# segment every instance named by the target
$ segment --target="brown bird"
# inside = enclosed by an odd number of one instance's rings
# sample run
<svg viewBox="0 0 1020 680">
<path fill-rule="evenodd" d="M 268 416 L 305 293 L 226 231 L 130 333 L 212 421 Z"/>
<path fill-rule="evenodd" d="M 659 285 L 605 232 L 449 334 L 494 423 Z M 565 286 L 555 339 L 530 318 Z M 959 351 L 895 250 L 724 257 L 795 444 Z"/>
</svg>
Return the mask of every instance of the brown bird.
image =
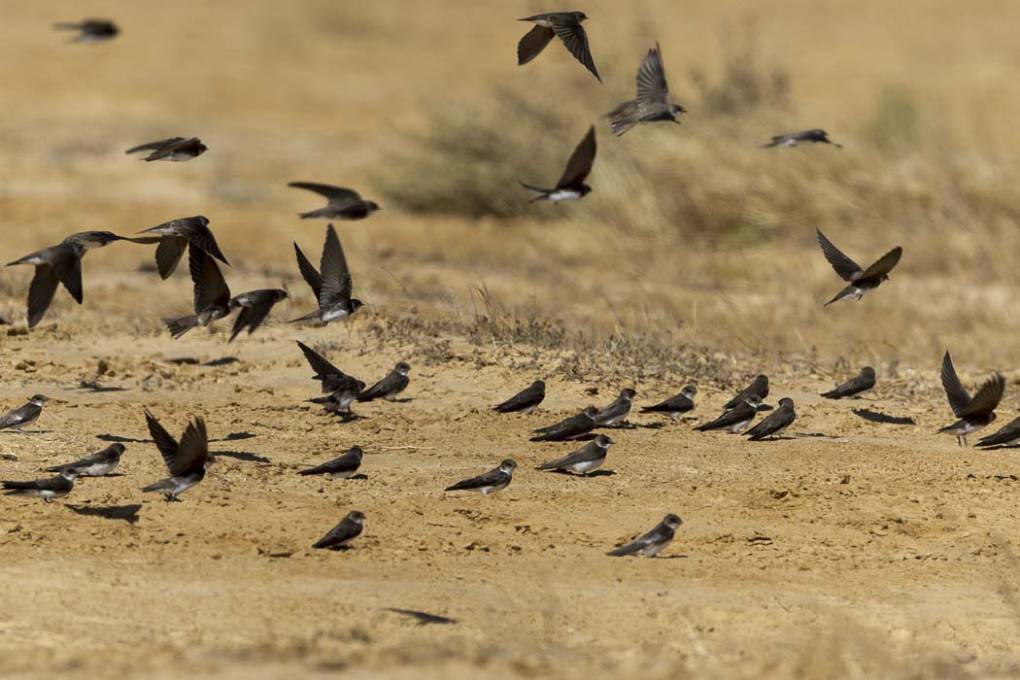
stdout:
<svg viewBox="0 0 1020 680">
<path fill-rule="evenodd" d="M 962 447 L 967 446 L 967 436 L 984 428 L 996 419 L 995 411 L 1004 393 L 1006 380 L 1002 374 L 996 373 L 982 384 L 973 397 L 964 388 L 957 374 L 950 354 L 947 349 L 943 359 L 941 371 L 941 380 L 951 407 L 958 421 L 940 429 L 939 433 L 950 433 L 957 437 L 958 444 Z"/>
<path fill-rule="evenodd" d="M 571 11 L 540 14 L 519 19 L 519 21 L 531 22 L 535 24 L 534 28 L 522 37 L 517 48 L 519 65 L 523 65 L 534 59 L 548 44 L 557 35 L 571 54 L 601 82 L 601 78 L 598 73 L 591 54 L 587 35 L 581 23 L 588 19 L 583 12 Z"/>
<path fill-rule="evenodd" d="M 616 136 L 621 136 L 636 125 L 664 121 L 680 124 L 679 117 L 687 111 L 682 105 L 670 103 L 668 99 L 668 86 L 665 75 L 660 48 L 657 42 L 655 48 L 649 50 L 637 73 L 637 93 L 636 98 L 621 103 L 608 114 L 612 131 Z"/>
</svg>

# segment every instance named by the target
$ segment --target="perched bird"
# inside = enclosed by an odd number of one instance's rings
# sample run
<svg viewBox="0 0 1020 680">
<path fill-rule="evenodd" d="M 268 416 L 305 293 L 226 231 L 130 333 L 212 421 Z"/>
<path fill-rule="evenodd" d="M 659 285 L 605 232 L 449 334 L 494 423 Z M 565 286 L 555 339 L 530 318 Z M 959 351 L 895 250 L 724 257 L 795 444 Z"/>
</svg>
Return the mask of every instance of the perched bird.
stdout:
<svg viewBox="0 0 1020 680">
<path fill-rule="evenodd" d="M 336 414 L 346 419 L 352 417 L 351 406 L 361 392 L 365 387 L 365 383 L 343 372 L 320 354 L 298 341 L 297 343 L 301 349 L 306 359 L 316 374 L 313 378 L 321 382 L 322 393 L 329 393 L 324 397 L 315 398 L 308 401 L 313 403 L 324 404 L 328 412 Z"/>
<path fill-rule="evenodd" d="M 59 282 L 67 290 L 79 305 L 83 302 L 83 291 L 81 261 L 88 250 L 105 246 L 120 240 L 131 240 L 106 231 L 85 231 L 73 234 L 65 238 L 60 244 L 40 250 L 8 263 L 7 266 L 22 265 L 32 265 L 36 267 L 34 276 L 30 285 L 27 303 L 28 327 L 32 328 L 40 322 L 52 301 Z"/>
<path fill-rule="evenodd" d="M 79 42 L 90 43 L 103 42 L 113 39 L 121 32 L 113 21 L 106 19 L 86 19 L 79 22 L 58 22 L 53 25 L 54 30 L 74 31 L 78 33 L 70 42 Z"/>
<path fill-rule="evenodd" d="M 291 321 L 296 322 L 317 319 L 324 324 L 353 315 L 364 304 L 360 299 L 352 298 L 353 282 L 341 244 L 333 225 L 329 223 L 318 272 L 312 265 L 295 242 L 294 247 L 300 272 L 316 296 L 318 305 L 317 310 Z"/>
<path fill-rule="evenodd" d="M 1020 416 L 1011 421 L 993 434 L 985 436 L 978 441 L 977 446 L 984 447 L 1011 446 L 1020 443 Z"/>
<path fill-rule="evenodd" d="M 699 431 L 707 431 L 726 428 L 732 434 L 741 432 L 752 422 L 762 406 L 761 400 L 756 395 L 750 395 L 743 402 L 726 411 L 717 418 L 709 422 L 697 426 L 693 429 Z"/>
<path fill-rule="evenodd" d="M 530 441 L 563 441 L 584 435 L 592 431 L 597 425 L 595 418 L 600 410 L 593 406 L 588 406 L 580 413 L 550 426 L 534 430 L 534 435 Z"/>
<path fill-rule="evenodd" d="M 187 425 L 179 443 L 167 432 L 153 415 L 146 408 L 145 415 L 149 431 L 168 469 L 169 477 L 142 488 L 143 492 L 162 492 L 166 501 L 179 501 L 178 496 L 203 480 L 206 472 L 205 467 L 209 459 L 208 437 L 204 418 L 198 417 Z"/>
<path fill-rule="evenodd" d="M 760 403 L 769 395 L 769 380 L 767 376 L 760 374 L 754 378 L 752 382 L 743 390 L 725 404 L 724 409 L 729 410 L 743 404 L 751 397 L 756 397 Z"/>
<path fill-rule="evenodd" d="M 820 230 L 816 230 L 818 241 L 825 257 L 839 276 L 849 284 L 824 305 L 829 306 L 835 302 L 852 298 L 858 301 L 868 292 L 877 288 L 888 278 L 891 271 L 898 263 L 902 255 L 902 248 L 898 246 L 889 251 L 866 269 L 862 269 L 859 265 L 839 250 Z"/>
<path fill-rule="evenodd" d="M 178 338 L 197 326 L 207 326 L 211 323 L 228 315 L 232 311 L 230 291 L 214 259 L 201 250 L 192 245 L 189 249 L 189 266 L 194 288 L 194 315 L 163 319 L 174 339 Z"/>
<path fill-rule="evenodd" d="M 824 143 L 832 145 L 838 148 L 842 148 L 842 145 L 833 142 L 828 138 L 828 134 L 825 130 L 819 129 L 810 129 L 801 131 L 773 136 L 770 142 L 763 145 L 762 148 L 781 147 L 796 147 L 800 142 L 813 143 Z"/>
<path fill-rule="evenodd" d="M 604 435 L 599 435 L 579 449 L 561 458 L 539 464 L 538 470 L 556 470 L 568 472 L 577 475 L 586 476 L 603 465 L 605 461 L 609 447 L 614 443 L 612 439 Z"/>
<path fill-rule="evenodd" d="M 420 625 L 433 624 L 455 624 L 459 622 L 455 619 L 422 611 L 396 608 L 385 608 L 388 611 L 406 616 L 416 619 Z"/>
<path fill-rule="evenodd" d="M 349 478 L 355 474 L 360 467 L 363 456 L 363 450 L 357 446 L 353 446 L 341 455 L 322 464 L 299 471 L 299 475 L 305 476 L 316 475 L 324 475 L 331 478 Z"/>
<path fill-rule="evenodd" d="M 535 23 L 534 27 L 520 39 L 517 47 L 518 65 L 523 65 L 531 61 L 544 49 L 554 36 L 558 36 L 571 54 L 601 82 L 601 78 L 598 73 L 592 57 L 587 36 L 582 24 L 588 17 L 582 12 L 572 11 L 540 14 L 519 19 L 521 21 Z"/>
<path fill-rule="evenodd" d="M 667 514 L 659 524 L 650 531 L 642 535 L 631 542 L 619 547 L 607 554 L 611 556 L 620 556 L 639 555 L 647 557 L 654 557 L 673 540 L 676 531 L 683 522 L 676 514 Z"/>
<path fill-rule="evenodd" d="M 984 428 L 996 419 L 995 411 L 1003 395 L 1005 388 L 1005 379 L 1002 374 L 996 373 L 982 384 L 972 398 L 960 381 L 955 369 L 950 353 L 947 351 L 944 356 L 941 371 L 941 381 L 952 409 L 958 421 L 940 429 L 939 433 L 949 433 L 955 435 L 960 446 L 964 447 L 967 443 L 967 436 Z"/>
<path fill-rule="evenodd" d="M 402 361 L 397 363 L 391 371 L 378 382 L 364 390 L 358 395 L 357 400 L 364 402 L 382 398 L 388 400 L 392 399 L 398 394 L 405 390 L 409 383 L 408 374 L 410 370 L 410 365 Z"/>
<path fill-rule="evenodd" d="M 354 510 L 348 513 L 345 518 L 312 546 L 316 549 L 327 549 L 335 551 L 349 548 L 348 543 L 359 536 L 363 532 L 365 516 L 362 512 Z"/>
<path fill-rule="evenodd" d="M 129 154 L 145 151 L 151 152 L 141 160 L 154 161 L 161 160 L 178 162 L 191 160 L 201 155 L 207 151 L 208 147 L 198 138 L 173 137 L 168 139 L 147 143 L 130 148 L 124 153 Z"/>
<path fill-rule="evenodd" d="M 20 431 L 26 426 L 38 420 L 42 412 L 44 403 L 48 401 L 48 397 L 40 394 L 36 394 L 30 398 L 26 404 L 10 411 L 0 417 L 0 430 L 5 429 L 14 429 Z"/>
<path fill-rule="evenodd" d="M 376 202 L 363 200 L 357 191 L 349 189 L 320 183 L 302 182 L 290 182 L 287 186 L 311 191 L 325 197 L 328 201 L 327 206 L 316 210 L 298 214 L 303 219 L 317 218 L 349 220 L 364 219 L 381 208 Z"/>
<path fill-rule="evenodd" d="M 624 423 L 632 407 L 633 399 L 636 395 L 636 391 L 630 388 L 626 388 L 621 391 L 618 398 L 597 413 L 594 418 L 596 425 L 608 427 L 618 425 Z"/>
<path fill-rule="evenodd" d="M 45 502 L 49 502 L 56 498 L 65 496 L 73 489 L 74 481 L 78 474 L 76 470 L 72 469 L 63 471 L 55 477 L 40 480 L 24 481 L 2 481 L 2 487 L 8 492 L 4 495 L 26 495 L 40 498 Z"/>
<path fill-rule="evenodd" d="M 212 232 L 209 228 L 209 221 L 204 215 L 177 219 L 144 230 L 140 233 L 158 234 L 158 244 L 155 256 L 158 271 L 162 279 L 167 279 L 177 267 L 186 247 L 190 244 L 229 266 L 228 262 L 219 247 Z"/>
<path fill-rule="evenodd" d="M 520 182 L 523 187 L 538 194 L 530 202 L 542 201 L 546 200 L 556 202 L 570 200 L 577 200 L 590 193 L 591 189 L 585 182 L 592 169 L 597 150 L 595 130 L 592 126 L 576 148 L 569 159 L 564 172 L 554 188 L 547 189 Z"/>
<path fill-rule="evenodd" d="M 249 336 L 262 325 L 270 312 L 273 306 L 289 297 L 287 291 L 280 289 L 260 289 L 239 294 L 230 299 L 228 305 L 232 309 L 241 309 L 235 320 L 228 342 L 232 342 L 240 332 L 246 329 Z"/>
<path fill-rule="evenodd" d="M 867 366 L 862 368 L 859 374 L 853 378 L 839 385 L 831 390 L 821 394 L 824 398 L 837 399 L 851 397 L 872 389 L 876 383 L 876 373 L 873 367 Z"/>
<path fill-rule="evenodd" d="M 668 99 L 668 85 L 666 80 L 660 47 L 657 43 L 655 48 L 650 49 L 637 72 L 637 97 L 621 103 L 608 114 L 612 131 L 616 136 L 621 136 L 636 125 L 664 121 L 680 124 L 679 117 L 687 111 L 682 105 L 670 103 Z"/>
<path fill-rule="evenodd" d="M 759 423 L 745 433 L 749 441 L 760 441 L 766 438 L 778 436 L 792 424 L 796 418 L 796 414 L 793 400 L 789 398 L 781 398 L 777 409 L 766 417 Z"/>
<path fill-rule="evenodd" d="M 695 385 L 686 385 L 679 393 L 672 397 L 654 405 L 641 408 L 641 413 L 663 413 L 668 415 L 674 419 L 678 418 L 681 414 L 691 411 L 695 405 L 693 400 L 698 391 Z"/>
<path fill-rule="evenodd" d="M 120 463 L 120 459 L 127 448 L 121 443 L 114 443 L 105 449 L 70 463 L 48 467 L 46 471 L 58 473 L 73 471 L 77 476 L 88 477 L 101 477 L 109 474 L 116 470 Z"/>
<path fill-rule="evenodd" d="M 512 459 L 505 459 L 496 468 L 481 475 L 460 481 L 446 488 L 445 491 L 452 491 L 463 490 L 477 492 L 483 495 L 489 495 L 497 492 L 507 487 L 512 480 L 513 473 L 518 464 Z"/>
<path fill-rule="evenodd" d="M 492 407 L 495 411 L 503 413 L 521 411 L 531 413 L 545 399 L 545 384 L 543 380 L 536 380 L 526 388 L 505 401 Z"/>
</svg>

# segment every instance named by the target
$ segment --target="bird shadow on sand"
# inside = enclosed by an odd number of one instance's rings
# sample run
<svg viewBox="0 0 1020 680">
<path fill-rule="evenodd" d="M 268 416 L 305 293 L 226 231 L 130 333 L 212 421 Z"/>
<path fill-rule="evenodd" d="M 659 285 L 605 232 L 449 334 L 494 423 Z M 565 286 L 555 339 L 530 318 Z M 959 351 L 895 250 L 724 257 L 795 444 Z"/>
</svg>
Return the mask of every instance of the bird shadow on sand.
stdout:
<svg viewBox="0 0 1020 680">
<path fill-rule="evenodd" d="M 217 451 L 215 452 L 210 452 L 210 456 L 214 459 L 221 457 L 230 458 L 241 461 L 265 464 L 271 463 L 270 459 L 264 456 L 250 452 L 236 451 Z"/>
<path fill-rule="evenodd" d="M 54 431 L 48 430 L 24 430 L 9 429 L 5 430 L 0 430 L 0 434 L 17 434 L 21 435 L 44 434 L 50 434 Z"/>
<path fill-rule="evenodd" d="M 117 386 L 105 386 L 94 384 L 86 385 L 85 383 L 78 386 L 82 391 L 93 393 L 100 393 L 119 392 L 128 391 L 128 388 Z"/>
<path fill-rule="evenodd" d="M 89 516 L 100 517 L 105 519 L 126 521 L 130 524 L 135 524 L 139 518 L 138 513 L 141 508 L 141 504 L 132 504 L 117 506 L 98 506 L 94 507 L 79 505 L 73 505 L 67 504 L 66 507 L 76 514 L 84 516 Z"/>
<path fill-rule="evenodd" d="M 662 429 L 666 426 L 665 422 L 657 421 L 659 422 L 637 424 L 633 425 L 634 429 L 641 429 L 658 430 Z"/>
<path fill-rule="evenodd" d="M 867 409 L 859 408 L 854 408 L 851 412 L 859 417 L 871 422 L 882 424 L 905 425 L 916 425 L 916 421 L 912 417 L 904 416 L 893 416 Z"/>
<path fill-rule="evenodd" d="M 783 436 L 776 439 L 799 439 L 803 438 L 826 439 L 830 439 L 835 440 L 842 439 L 842 437 L 816 432 L 811 432 L 807 433 L 792 433 L 788 436 Z"/>
<path fill-rule="evenodd" d="M 552 469 L 554 470 L 545 470 L 545 472 L 550 472 L 556 474 L 563 475 L 575 478 L 592 478 L 609 476 L 613 476 L 617 474 L 614 470 L 598 470 L 588 473 L 587 475 L 574 473 L 564 470 Z"/>
<path fill-rule="evenodd" d="M 976 450 L 987 451 L 1010 450 L 1020 449 L 1020 444 L 999 444 L 1001 445 L 981 446 L 975 446 Z"/>
<path fill-rule="evenodd" d="M 420 625 L 436 624 L 439 625 L 452 625 L 460 622 L 455 619 L 418 610 L 414 610 L 397 608 L 386 608 L 383 610 L 414 619 Z"/>
<path fill-rule="evenodd" d="M 659 555 L 654 558 L 657 559 L 662 559 L 666 560 L 679 559 L 688 559 L 690 555 L 684 554 L 676 554 L 672 555 Z"/>
<path fill-rule="evenodd" d="M 211 360 L 210 360 L 202 364 L 202 366 L 209 367 L 217 367 L 231 365 L 236 363 L 240 363 L 240 359 L 234 356 L 226 356 Z"/>
<path fill-rule="evenodd" d="M 128 437 L 109 433 L 96 435 L 97 439 L 107 442 L 118 443 L 152 444 L 155 442 L 151 439 L 144 439 Z M 207 440 L 211 443 L 228 442 L 250 439 L 258 436 L 248 432 L 232 432 L 221 438 Z"/>
</svg>

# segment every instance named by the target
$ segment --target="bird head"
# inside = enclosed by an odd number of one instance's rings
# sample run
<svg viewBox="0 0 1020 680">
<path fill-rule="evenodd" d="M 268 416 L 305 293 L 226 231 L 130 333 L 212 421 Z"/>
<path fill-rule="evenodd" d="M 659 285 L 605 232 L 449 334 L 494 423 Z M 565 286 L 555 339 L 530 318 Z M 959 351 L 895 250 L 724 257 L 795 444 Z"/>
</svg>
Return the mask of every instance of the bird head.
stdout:
<svg viewBox="0 0 1020 680">
<path fill-rule="evenodd" d="M 779 406 L 781 407 L 794 408 L 794 403 L 792 399 L 784 397 L 779 400 Z"/>
<path fill-rule="evenodd" d="M 273 294 L 273 299 L 277 302 L 284 300 L 289 299 L 289 292 L 284 289 L 274 289 Z"/>
<path fill-rule="evenodd" d="M 697 393 L 697 387 L 694 385 L 687 385 L 681 390 L 681 394 L 690 399 L 694 397 Z"/>
<path fill-rule="evenodd" d="M 752 395 L 746 398 L 745 403 L 755 409 L 759 409 L 762 405 L 762 401 L 757 395 Z"/>
<path fill-rule="evenodd" d="M 513 472 L 519 465 L 512 459 L 506 459 L 501 462 L 499 466 L 499 470 L 505 473 L 509 474 Z"/>
<path fill-rule="evenodd" d="M 606 449 L 615 442 L 608 436 L 599 434 L 601 435 L 596 436 L 593 443 L 600 448 Z"/>
<path fill-rule="evenodd" d="M 80 474 L 79 469 L 73 467 L 62 470 L 59 474 L 64 478 L 70 481 L 74 481 Z"/>
<path fill-rule="evenodd" d="M 590 186 L 582 183 L 578 189 L 580 196 L 585 196 L 591 192 L 592 190 Z"/>
<path fill-rule="evenodd" d="M 347 520 L 360 524 L 364 523 L 365 516 L 363 512 L 355 510 L 348 513 L 346 517 Z"/>
<path fill-rule="evenodd" d="M 584 409 L 582 413 L 590 418 L 594 419 L 594 417 L 601 411 L 597 407 L 590 405 Z"/>
<path fill-rule="evenodd" d="M 350 448 L 347 452 L 348 453 L 360 460 L 363 455 L 363 449 L 360 447 L 355 445 Z"/>
<path fill-rule="evenodd" d="M 621 391 L 620 395 L 620 399 L 629 401 L 633 399 L 636 395 L 636 390 L 630 388 L 626 388 Z"/>
<path fill-rule="evenodd" d="M 401 375 L 406 377 L 409 372 L 411 367 L 405 362 L 401 361 L 396 364 L 394 370 Z"/>
<path fill-rule="evenodd" d="M 376 202 L 372 201 L 365 201 L 364 205 L 369 212 L 374 212 L 381 209 L 381 205 L 380 207 Z"/>
<path fill-rule="evenodd" d="M 664 524 L 673 530 L 676 530 L 681 524 L 682 526 L 682 521 L 680 517 L 671 513 L 666 515 L 662 521 Z"/>
<path fill-rule="evenodd" d="M 870 379 L 874 379 L 876 375 L 876 372 L 874 368 L 869 366 L 864 366 L 861 371 L 862 375 Z"/>
<path fill-rule="evenodd" d="M 669 111 L 675 122 L 680 122 L 676 119 L 681 115 L 688 112 L 682 105 L 678 104 L 671 104 Z"/>
<path fill-rule="evenodd" d="M 587 15 L 583 12 L 578 11 L 573 13 L 575 18 L 578 22 L 582 22 L 588 19 Z"/>
<path fill-rule="evenodd" d="M 29 399 L 30 403 L 40 406 L 44 403 L 50 399 L 44 395 L 36 394 Z"/>
<path fill-rule="evenodd" d="M 126 446 L 121 443 L 115 443 L 110 446 L 110 450 L 114 452 L 119 456 L 123 454 L 126 450 Z"/>
<path fill-rule="evenodd" d="M 364 302 L 359 299 L 353 298 L 350 300 L 350 304 L 351 314 L 352 314 L 359 309 L 364 306 Z"/>
</svg>

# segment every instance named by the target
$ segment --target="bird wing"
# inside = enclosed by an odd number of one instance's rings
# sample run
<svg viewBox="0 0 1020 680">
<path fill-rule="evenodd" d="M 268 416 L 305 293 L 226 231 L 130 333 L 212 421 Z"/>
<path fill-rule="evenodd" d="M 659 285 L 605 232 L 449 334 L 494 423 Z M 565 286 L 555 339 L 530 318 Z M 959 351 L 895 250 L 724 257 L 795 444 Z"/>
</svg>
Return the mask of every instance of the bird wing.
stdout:
<svg viewBox="0 0 1020 680">
<path fill-rule="evenodd" d="M 598 73 L 592 57 L 586 32 L 581 24 L 573 24 L 567 25 L 555 24 L 552 29 L 564 44 L 570 53 L 601 82 L 601 78 Z"/>
<path fill-rule="evenodd" d="M 249 334 L 253 333 L 256 329 L 262 325 L 275 304 L 275 300 L 270 297 L 258 299 L 255 303 L 243 309 L 241 314 L 245 313 L 246 323 Z"/>
<path fill-rule="evenodd" d="M 759 423 L 745 433 L 751 439 L 765 437 L 792 423 L 795 417 L 795 413 L 792 409 L 784 408 L 778 409 L 774 412 L 766 417 Z"/>
<path fill-rule="evenodd" d="M 724 405 L 724 409 L 733 409 L 743 403 L 752 395 L 764 399 L 769 394 L 768 380 L 767 376 L 762 375 L 755 378 L 748 387 L 739 393 Z"/>
<path fill-rule="evenodd" d="M 552 29 L 539 25 L 535 25 L 532 29 L 525 34 L 520 40 L 517 47 L 518 65 L 523 65 L 531 61 L 545 48 L 555 35 L 555 33 Z"/>
<path fill-rule="evenodd" d="M 848 380 L 822 395 L 831 398 L 835 398 L 851 396 L 871 388 L 875 383 L 874 378 L 870 378 L 862 374 L 860 374 L 849 380 Z"/>
<path fill-rule="evenodd" d="M 817 239 L 823 251 L 824 256 L 839 276 L 846 281 L 851 282 L 861 277 L 863 272 L 860 266 L 841 251 L 819 230 L 816 230 L 817 235 Z"/>
<path fill-rule="evenodd" d="M 218 245 L 212 232 L 206 224 L 193 217 L 183 221 L 188 240 L 192 246 L 199 248 L 209 255 L 228 265 L 229 263 L 223 254 Z"/>
<path fill-rule="evenodd" d="M 984 437 L 978 442 L 978 446 L 993 446 L 1008 443 L 1020 436 L 1020 418 L 1016 418 L 992 434 Z"/>
<path fill-rule="evenodd" d="M 198 468 L 203 467 L 208 457 L 208 442 L 206 426 L 203 418 L 199 417 L 189 423 L 182 436 L 176 455 L 172 464 L 168 466 L 171 475 L 185 474 Z"/>
<path fill-rule="evenodd" d="M 1005 379 L 1002 375 L 997 373 L 982 384 L 969 404 L 959 413 L 957 417 L 982 416 L 990 414 L 995 410 L 1002 398 L 1005 387 Z"/>
<path fill-rule="evenodd" d="M 178 448 L 178 443 L 173 437 L 159 422 L 148 409 L 144 411 L 149 432 L 162 456 L 167 467 L 173 475 L 174 462 L 177 456 Z"/>
<path fill-rule="evenodd" d="M 533 384 L 507 400 L 493 407 L 496 410 L 511 410 L 526 407 L 533 403 L 538 403 L 544 395 L 544 388 L 536 384 Z"/>
<path fill-rule="evenodd" d="M 310 262 L 295 242 L 294 246 L 297 262 L 301 273 L 306 282 L 312 289 L 318 300 L 322 287 L 322 280 L 320 274 Z"/>
<path fill-rule="evenodd" d="M 597 151 L 597 146 L 594 126 L 592 126 L 569 158 L 565 171 L 556 185 L 556 189 L 574 186 L 583 182 L 590 173 Z"/>
<path fill-rule="evenodd" d="M 249 323 L 249 319 L 253 310 L 250 307 L 242 306 L 234 322 L 228 342 L 232 342 L 236 337 Z"/>
<path fill-rule="evenodd" d="M 52 301 L 58 286 L 58 279 L 56 274 L 48 264 L 37 266 L 29 289 L 27 305 L 28 328 L 36 326 L 41 321 Z"/>
<path fill-rule="evenodd" d="M 320 271 L 322 283 L 319 295 L 319 303 L 321 307 L 328 306 L 337 302 L 350 300 L 353 287 L 352 280 L 342 246 L 334 228 L 331 223 L 327 228 L 327 233 L 320 264 Z"/>
<path fill-rule="evenodd" d="M 695 429 L 701 431 L 726 427 L 746 420 L 755 414 L 745 402 L 727 411 L 712 421 L 699 425 Z"/>
<path fill-rule="evenodd" d="M 972 401 L 971 396 L 963 386 L 956 372 L 950 353 L 947 351 L 944 356 L 941 371 L 941 381 L 954 414 L 959 417 Z"/>
<path fill-rule="evenodd" d="M 158 141 L 147 143 L 130 148 L 124 153 L 130 154 L 143 151 L 160 149 L 167 146 L 172 145 L 185 141 L 185 139 L 181 137 L 174 137 Z"/>
<path fill-rule="evenodd" d="M 345 518 L 312 546 L 318 548 L 328 547 L 334 545 L 341 544 L 358 536 L 363 528 L 360 525 Z"/>
<path fill-rule="evenodd" d="M 317 352 L 298 340 L 297 342 L 310 366 L 319 378 L 324 378 L 334 376 L 340 376 L 344 375 L 342 371 Z"/>
<path fill-rule="evenodd" d="M 228 287 L 215 261 L 203 250 L 192 245 L 189 249 L 189 265 L 191 276 L 194 286 L 194 305 L 196 313 L 200 313 L 211 307 L 223 307 L 228 305 L 231 295 Z"/>
<path fill-rule="evenodd" d="M 873 278 L 887 275 L 898 263 L 902 255 L 902 248 L 897 246 L 884 255 L 878 260 L 867 268 L 859 278 Z"/>
<path fill-rule="evenodd" d="M 27 420 L 31 412 L 35 408 L 33 404 L 29 404 L 12 410 L 0 418 L 0 428 L 6 428 L 14 426 Z"/>
<path fill-rule="evenodd" d="M 361 202 L 361 197 L 359 193 L 350 189 L 325 184 L 306 182 L 290 182 L 287 186 L 311 191 L 327 198 L 330 205 L 338 207 L 345 207 Z"/>
<path fill-rule="evenodd" d="M 447 488 L 446 490 L 451 490 L 472 489 L 497 485 L 501 483 L 505 480 L 505 473 L 498 468 L 496 468 L 478 476 L 463 480 Z"/>
<path fill-rule="evenodd" d="M 80 305 L 83 300 L 83 286 L 82 281 L 81 258 L 78 250 L 70 245 L 63 244 L 53 249 L 54 254 L 50 263 L 58 278 L 65 288 Z"/>
<path fill-rule="evenodd" d="M 651 49 L 639 67 L 636 78 L 637 84 L 637 99 L 644 105 L 665 104 L 668 91 L 668 87 L 658 42 L 655 48 Z"/>
<path fill-rule="evenodd" d="M 395 371 L 391 371 L 382 379 L 370 387 L 360 392 L 358 396 L 358 401 L 369 401 L 383 396 L 396 389 L 402 376 Z"/>
<path fill-rule="evenodd" d="M 160 239 L 155 254 L 155 258 L 158 271 L 162 279 L 167 279 L 175 270 L 181 258 L 188 243 L 186 239 L 173 236 L 165 236 Z"/>
</svg>

